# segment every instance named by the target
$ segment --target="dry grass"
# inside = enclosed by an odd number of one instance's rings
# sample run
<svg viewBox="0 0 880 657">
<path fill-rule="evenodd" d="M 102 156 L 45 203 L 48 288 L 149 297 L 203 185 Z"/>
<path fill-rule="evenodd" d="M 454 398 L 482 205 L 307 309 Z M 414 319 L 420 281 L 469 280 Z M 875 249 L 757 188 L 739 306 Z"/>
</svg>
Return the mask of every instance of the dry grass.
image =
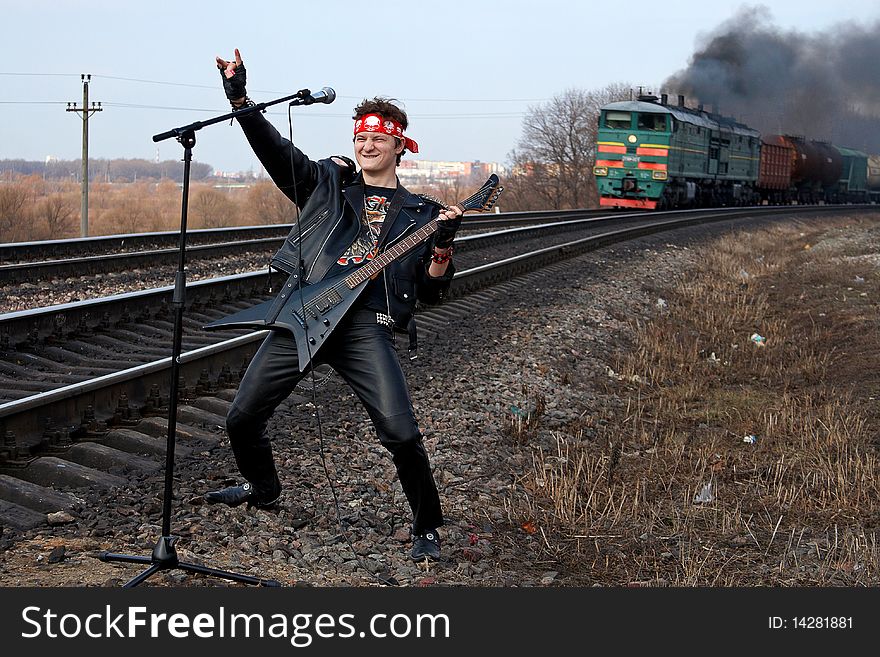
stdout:
<svg viewBox="0 0 880 657">
<path fill-rule="evenodd" d="M 635 343 L 618 353 L 617 376 L 597 384 L 625 400 L 625 414 L 592 417 L 589 424 L 554 434 L 555 446 L 535 452 L 532 471 L 522 482 L 515 509 L 521 518 L 532 518 L 545 532 L 544 549 L 565 566 L 571 582 L 679 586 L 875 585 L 880 581 L 878 459 L 877 373 L 880 360 L 878 340 L 876 235 L 869 225 L 850 220 L 826 230 L 791 225 L 725 237 L 706 247 L 699 267 L 675 280 L 664 294 L 668 303 L 652 320 L 634 327 Z M 539 430 L 532 421 L 508 432 Z M 767 339 L 763 347 L 749 339 L 755 332 Z M 853 239 L 855 233 L 870 235 L 868 240 Z"/>
<path fill-rule="evenodd" d="M 21 241 L 80 237 L 81 186 L 73 182 L 45 181 L 35 175 L 9 181 L 0 181 L 0 243 Z M 89 235 L 103 235 L 177 230 L 180 225 L 181 187 L 168 179 L 157 182 L 115 183 L 91 183 L 89 191 Z M 214 183 L 196 182 L 191 184 L 188 212 L 188 229 L 195 229 L 245 225 L 291 223 L 295 216 L 294 206 L 269 180 L 254 183 L 248 187 L 217 187 Z"/>
<path fill-rule="evenodd" d="M 46 180 L 32 175 L 0 180 L 0 243 L 80 237 L 82 185 L 71 181 Z M 180 185 L 169 179 L 142 182 L 93 182 L 89 189 L 89 236 L 150 232 L 179 230 L 182 192 Z M 191 183 L 188 210 L 188 229 L 195 229 L 292 223 L 296 216 L 295 206 L 270 180 L 264 179 L 239 187 L 226 185 L 222 182 L 195 182 Z M 412 186 L 411 191 L 428 193 L 453 203 L 468 195 L 470 180 L 458 186 Z"/>
</svg>

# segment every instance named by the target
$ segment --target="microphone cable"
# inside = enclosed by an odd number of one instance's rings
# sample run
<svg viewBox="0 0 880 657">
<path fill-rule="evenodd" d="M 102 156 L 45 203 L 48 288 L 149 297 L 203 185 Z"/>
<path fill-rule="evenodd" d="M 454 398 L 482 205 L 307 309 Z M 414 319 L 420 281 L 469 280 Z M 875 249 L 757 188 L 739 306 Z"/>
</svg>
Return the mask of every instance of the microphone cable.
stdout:
<svg viewBox="0 0 880 657">
<path fill-rule="evenodd" d="M 300 269 L 299 286 L 298 290 L 303 320 L 303 327 L 306 334 L 305 344 L 308 351 L 308 357 L 311 385 L 311 396 L 317 422 L 319 437 L 319 451 L 322 467 L 330 489 L 335 508 L 337 525 L 347 545 L 353 554 L 358 565 L 381 584 L 388 586 L 399 586 L 399 582 L 391 575 L 384 576 L 374 572 L 367 567 L 351 543 L 348 533 L 342 523 L 342 514 L 338 495 L 328 469 L 322 428 L 321 415 L 317 400 L 317 387 L 311 347 L 308 338 L 308 331 L 303 291 L 305 274 L 302 256 L 302 229 L 301 225 L 302 211 L 299 204 L 294 157 L 293 152 L 294 146 L 293 135 L 292 106 L 288 104 L 288 129 L 290 146 L 289 155 L 294 202 L 297 209 L 298 261 L 297 265 Z"/>
</svg>

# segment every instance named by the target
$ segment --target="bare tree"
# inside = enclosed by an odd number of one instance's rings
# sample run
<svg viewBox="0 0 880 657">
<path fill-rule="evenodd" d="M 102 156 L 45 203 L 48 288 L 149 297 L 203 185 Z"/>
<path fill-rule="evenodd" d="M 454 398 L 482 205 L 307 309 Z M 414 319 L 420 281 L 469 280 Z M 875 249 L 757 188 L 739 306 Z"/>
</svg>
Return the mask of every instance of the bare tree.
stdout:
<svg viewBox="0 0 880 657">
<path fill-rule="evenodd" d="M 450 205 L 458 202 L 469 196 L 468 192 L 470 180 L 464 176 L 457 176 L 439 183 L 438 188 L 441 200 Z"/>
<path fill-rule="evenodd" d="M 42 200 L 37 209 L 37 217 L 43 220 L 46 231 L 47 239 L 60 239 L 73 236 L 75 225 L 75 205 L 70 196 L 63 193 L 56 192 L 50 194 Z"/>
<path fill-rule="evenodd" d="M 266 224 L 265 225 L 291 223 L 296 217 L 296 207 L 271 181 L 260 181 L 251 186 L 247 194 L 247 209 L 245 218 L 247 223 Z"/>
<path fill-rule="evenodd" d="M 509 211 L 523 211 L 549 209 L 562 209 L 570 207 L 565 201 L 565 196 L 560 179 L 555 173 L 556 169 L 553 165 L 528 160 L 523 154 L 514 150 L 509 157 L 514 164 L 509 175 L 505 178 L 505 193 L 504 197 L 505 209 Z"/>
<path fill-rule="evenodd" d="M 12 242 L 27 239 L 30 233 L 30 225 L 32 221 L 32 201 L 33 195 L 29 185 L 22 181 L 17 181 L 0 185 L 0 242 Z"/>
<path fill-rule="evenodd" d="M 202 228 L 216 228 L 229 226 L 235 223 L 238 211 L 236 204 L 228 198 L 224 193 L 214 189 L 204 189 L 196 193 L 192 199 L 189 211 L 195 221 L 196 226 Z"/>
<path fill-rule="evenodd" d="M 138 194 L 122 196 L 106 214 L 107 231 L 111 233 L 135 233 L 148 231 L 150 224 L 149 202 L 146 198 Z"/>
<path fill-rule="evenodd" d="M 592 174 L 592 165 L 595 160 L 597 125 L 600 108 L 608 102 L 630 98 L 630 85 L 617 83 L 592 91 L 569 89 L 544 104 L 529 108 L 523 122 L 523 131 L 516 150 L 511 153 L 513 194 L 507 200 L 526 209 L 549 208 L 556 209 L 587 207 L 596 203 L 595 183 Z"/>
</svg>

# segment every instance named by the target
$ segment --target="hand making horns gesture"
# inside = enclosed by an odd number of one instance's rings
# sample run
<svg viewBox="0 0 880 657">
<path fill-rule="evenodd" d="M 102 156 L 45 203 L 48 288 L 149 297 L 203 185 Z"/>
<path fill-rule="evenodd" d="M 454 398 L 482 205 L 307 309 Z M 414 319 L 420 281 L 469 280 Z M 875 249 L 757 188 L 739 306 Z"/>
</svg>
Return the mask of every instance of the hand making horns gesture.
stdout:
<svg viewBox="0 0 880 657">
<path fill-rule="evenodd" d="M 223 70 L 226 77 L 229 78 L 235 74 L 235 69 L 242 66 L 242 59 L 239 51 L 237 48 L 233 50 L 235 56 L 233 61 L 227 61 L 218 56 L 216 58 L 216 62 L 218 69 Z"/>
</svg>

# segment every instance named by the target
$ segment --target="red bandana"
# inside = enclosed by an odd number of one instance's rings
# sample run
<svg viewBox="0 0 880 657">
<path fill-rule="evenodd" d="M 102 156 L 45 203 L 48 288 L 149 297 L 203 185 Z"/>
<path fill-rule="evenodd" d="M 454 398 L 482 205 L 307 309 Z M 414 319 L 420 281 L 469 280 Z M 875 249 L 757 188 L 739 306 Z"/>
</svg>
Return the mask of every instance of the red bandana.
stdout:
<svg viewBox="0 0 880 657">
<path fill-rule="evenodd" d="M 404 136 L 402 126 L 397 122 L 393 120 L 383 118 L 380 114 L 373 113 L 367 114 L 356 120 L 354 127 L 355 136 L 361 132 L 380 132 L 403 140 L 406 149 L 413 153 L 418 153 L 418 146 L 416 142 L 409 138 Z"/>
</svg>

